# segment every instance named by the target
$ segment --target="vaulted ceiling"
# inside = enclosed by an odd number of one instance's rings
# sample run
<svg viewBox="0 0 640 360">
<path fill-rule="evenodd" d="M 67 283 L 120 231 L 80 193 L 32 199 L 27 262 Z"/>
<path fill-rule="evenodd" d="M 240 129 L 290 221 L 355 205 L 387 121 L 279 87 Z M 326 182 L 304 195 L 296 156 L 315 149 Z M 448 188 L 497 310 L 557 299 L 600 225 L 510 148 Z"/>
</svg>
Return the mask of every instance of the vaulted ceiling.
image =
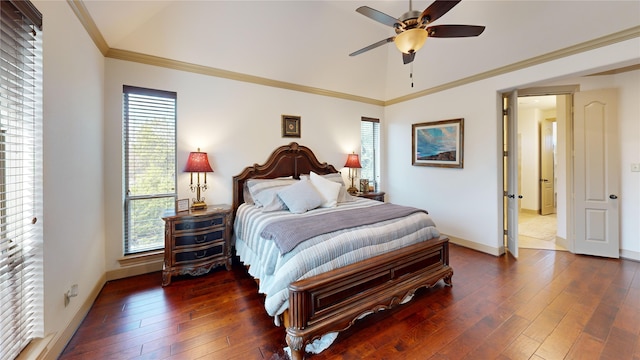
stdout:
<svg viewBox="0 0 640 360">
<path fill-rule="evenodd" d="M 588 1 L 464 0 L 433 24 L 469 24 L 487 26 L 485 31 L 480 37 L 448 39 L 430 38 L 418 52 L 413 65 L 403 65 L 400 51 L 391 43 L 354 57 L 348 57 L 349 53 L 394 34 L 393 29 L 355 12 L 356 7 L 366 5 L 398 18 L 409 9 L 410 1 L 337 0 L 259 1 L 174 1 L 68 0 L 86 8 L 89 20 L 94 23 L 109 49 L 124 50 L 246 75 L 379 100 L 393 99 L 548 54 L 555 53 L 622 32 L 638 33 L 640 26 L 640 1 Z M 421 11 L 431 4 L 432 0 L 412 2 L 413 9 Z"/>
</svg>

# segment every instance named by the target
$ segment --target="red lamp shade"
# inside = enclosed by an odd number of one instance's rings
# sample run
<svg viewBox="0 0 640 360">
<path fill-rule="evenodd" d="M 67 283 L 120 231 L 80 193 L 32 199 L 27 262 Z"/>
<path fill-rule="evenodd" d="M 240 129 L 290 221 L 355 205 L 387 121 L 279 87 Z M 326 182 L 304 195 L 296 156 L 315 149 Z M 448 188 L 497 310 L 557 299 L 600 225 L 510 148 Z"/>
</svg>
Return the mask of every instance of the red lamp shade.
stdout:
<svg viewBox="0 0 640 360">
<path fill-rule="evenodd" d="M 349 154 L 345 164 L 344 167 L 349 168 L 360 168 L 362 167 L 360 163 L 358 154 L 354 154 Z"/>
<path fill-rule="evenodd" d="M 196 152 L 190 152 L 184 172 L 213 172 L 209 162 L 207 153 L 198 151 Z"/>
</svg>

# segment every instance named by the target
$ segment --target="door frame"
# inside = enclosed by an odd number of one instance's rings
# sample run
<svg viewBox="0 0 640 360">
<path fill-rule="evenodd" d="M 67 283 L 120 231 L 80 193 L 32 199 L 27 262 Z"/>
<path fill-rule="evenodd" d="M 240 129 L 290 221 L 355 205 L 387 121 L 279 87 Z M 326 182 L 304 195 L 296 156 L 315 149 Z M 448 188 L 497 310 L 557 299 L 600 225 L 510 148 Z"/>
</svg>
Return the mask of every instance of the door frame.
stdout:
<svg viewBox="0 0 640 360">
<path fill-rule="evenodd" d="M 565 245 L 570 252 L 574 253 L 575 234 L 574 227 L 574 216 L 575 206 L 573 197 L 574 187 L 574 164 L 572 152 L 574 141 L 574 137 L 573 130 L 574 126 L 573 113 L 573 94 L 580 91 L 580 85 L 565 85 L 563 86 L 550 86 L 522 88 L 513 89 L 501 92 L 498 95 L 500 103 L 502 104 L 503 98 L 516 91 L 518 96 L 568 95 L 567 99 L 566 116 L 567 121 L 565 138 L 566 168 L 566 192 L 563 194 L 566 199 L 566 227 L 567 237 Z M 509 230 L 508 224 L 509 222 L 508 209 L 503 204 L 503 229 Z M 504 134 L 504 124 L 503 113 L 499 112 L 498 120 Z M 506 145 L 501 142 L 500 147 L 500 151 L 501 161 L 504 161 L 502 148 Z M 507 193 L 507 189 L 503 187 L 502 193 L 503 198 L 501 203 L 505 204 L 504 198 Z M 507 244 L 503 236 L 504 249 L 504 253 L 508 253 Z M 518 171 L 517 166 L 515 169 L 511 168 L 504 170 L 509 172 Z M 509 111 L 517 112 L 517 101 L 514 108 Z M 510 135 L 506 142 L 514 141 Z M 502 175 L 506 177 L 507 173 Z"/>
</svg>

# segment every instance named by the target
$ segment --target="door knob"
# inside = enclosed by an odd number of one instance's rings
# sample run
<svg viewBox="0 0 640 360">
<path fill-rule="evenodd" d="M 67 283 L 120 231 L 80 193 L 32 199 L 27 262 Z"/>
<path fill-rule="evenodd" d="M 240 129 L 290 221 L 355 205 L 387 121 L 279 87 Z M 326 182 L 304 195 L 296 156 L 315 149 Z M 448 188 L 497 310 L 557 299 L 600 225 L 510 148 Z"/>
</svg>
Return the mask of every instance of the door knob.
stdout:
<svg viewBox="0 0 640 360">
<path fill-rule="evenodd" d="M 617 199 L 618 197 L 614 194 L 612 194 L 608 196 L 610 197 L 608 198 L 613 199 Z"/>
</svg>

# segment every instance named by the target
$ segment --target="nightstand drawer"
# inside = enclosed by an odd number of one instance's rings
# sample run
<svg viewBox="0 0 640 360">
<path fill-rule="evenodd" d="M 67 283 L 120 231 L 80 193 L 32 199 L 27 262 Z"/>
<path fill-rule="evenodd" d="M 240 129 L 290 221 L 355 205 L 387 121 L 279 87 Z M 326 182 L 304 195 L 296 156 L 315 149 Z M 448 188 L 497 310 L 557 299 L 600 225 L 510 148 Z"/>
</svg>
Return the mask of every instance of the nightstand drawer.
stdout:
<svg viewBox="0 0 640 360">
<path fill-rule="evenodd" d="M 215 256 L 220 256 L 224 254 L 224 242 L 221 242 L 217 245 L 199 250 L 193 250 L 181 252 L 175 252 L 175 264 L 204 260 L 208 259 Z"/>
<path fill-rule="evenodd" d="M 187 234 L 180 236 L 175 236 L 174 244 L 176 249 L 178 249 L 183 246 L 190 246 L 204 244 L 214 241 L 224 239 L 224 233 L 226 229 L 222 228 L 216 231 L 211 231 L 193 234 Z"/>
<path fill-rule="evenodd" d="M 175 222 L 175 232 L 186 231 L 191 231 L 196 230 L 203 229 L 208 227 L 219 226 L 223 225 L 224 221 L 224 216 L 218 216 L 205 219 L 193 221 L 179 221 Z"/>
</svg>

